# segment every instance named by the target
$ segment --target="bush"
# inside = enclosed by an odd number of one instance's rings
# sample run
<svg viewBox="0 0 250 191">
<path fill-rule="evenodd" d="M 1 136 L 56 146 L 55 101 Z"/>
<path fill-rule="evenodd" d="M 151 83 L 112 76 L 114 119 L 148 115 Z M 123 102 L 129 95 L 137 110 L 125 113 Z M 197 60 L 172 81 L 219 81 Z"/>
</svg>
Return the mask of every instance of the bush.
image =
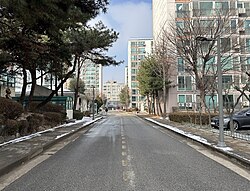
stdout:
<svg viewBox="0 0 250 191">
<path fill-rule="evenodd" d="M 4 131 L 5 135 L 9 136 L 12 135 L 16 135 L 16 132 L 17 134 L 19 130 L 18 127 L 18 122 L 15 120 L 11 119 L 7 119 L 6 122 L 5 130 Z"/>
<path fill-rule="evenodd" d="M 39 114 L 35 114 L 35 113 L 27 117 L 28 125 L 29 123 L 28 127 L 29 125 L 28 129 L 28 133 L 33 133 L 38 131 L 40 125 L 41 127 L 44 123 L 44 119 L 43 115 Z"/>
<path fill-rule="evenodd" d="M 5 99 L 7 98 L 0 97 L 0 106 L 1 104 L 0 110 L 0 114 L 3 114 L 6 118 L 7 119 L 15 119 L 19 117 L 23 112 L 23 108 L 21 104 L 16 101 L 9 99 Z"/>
<path fill-rule="evenodd" d="M 37 102 L 31 102 L 30 106 L 29 107 L 30 111 L 35 112 L 41 112 L 39 113 L 48 112 L 54 112 L 63 113 L 64 111 L 64 110 L 63 106 L 56 104 L 50 103 L 50 102 L 45 105 L 41 107 L 37 110 L 36 108 L 39 103 Z"/>
<path fill-rule="evenodd" d="M 46 126 L 47 125 L 53 126 L 59 124 L 61 124 L 64 120 L 64 118 L 62 114 L 57 112 L 45 112 L 43 113 L 45 122 Z"/>
<path fill-rule="evenodd" d="M 73 118 L 77 120 L 81 120 L 83 118 L 84 114 L 83 112 L 79 111 L 75 110 L 77 111 L 73 111 Z"/>
<path fill-rule="evenodd" d="M 209 118 L 209 114 L 207 113 L 188 112 L 174 112 L 169 114 L 169 118 L 171 121 L 180 122 L 178 123 L 187 122 L 196 124 L 200 124 L 200 118 L 201 116 L 201 121 L 202 125 L 205 125 L 210 124 Z M 212 117 L 216 116 L 216 114 L 211 114 L 211 118 Z"/>
<path fill-rule="evenodd" d="M 90 117 L 90 111 L 86 111 L 82 113 L 85 115 L 83 116 Z"/>
<path fill-rule="evenodd" d="M 18 121 L 19 134 L 22 136 L 27 135 L 28 134 L 29 124 L 27 120 L 22 120 Z"/>
<path fill-rule="evenodd" d="M 37 102 L 32 102 L 30 105 L 30 111 L 40 113 L 44 113 L 42 114 L 48 115 L 45 113 L 56 113 L 60 114 L 57 116 L 60 116 L 58 120 L 62 121 L 66 119 L 66 115 L 67 115 L 65 110 L 64 110 L 63 106 L 56 104 L 51 103 L 47 103 L 47 104 L 38 109 L 36 109 L 36 108 L 38 104 Z M 56 118 L 53 122 L 53 124 L 56 120 L 57 122 Z"/>
</svg>

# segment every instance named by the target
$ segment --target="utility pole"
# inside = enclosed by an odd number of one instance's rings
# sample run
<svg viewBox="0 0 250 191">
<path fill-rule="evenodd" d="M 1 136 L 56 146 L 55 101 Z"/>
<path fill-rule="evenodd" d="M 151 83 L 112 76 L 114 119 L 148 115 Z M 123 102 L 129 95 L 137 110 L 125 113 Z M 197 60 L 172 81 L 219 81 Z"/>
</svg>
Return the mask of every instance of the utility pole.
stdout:
<svg viewBox="0 0 250 191">
<path fill-rule="evenodd" d="M 92 116 L 92 120 L 96 119 L 95 118 L 94 114 L 95 116 L 95 86 L 92 85 L 92 90 L 93 90 L 92 94 L 93 92 L 92 106 L 92 111 L 93 115 Z"/>
<path fill-rule="evenodd" d="M 219 35 L 216 39 L 203 37 L 198 36 L 200 37 L 196 37 L 196 40 L 201 41 L 217 41 L 217 64 L 218 82 L 218 96 L 219 114 L 219 137 L 218 146 L 221 147 L 226 147 L 226 145 L 224 141 L 224 124 L 223 109 L 223 105 L 222 84 L 222 74 L 221 57 L 221 52 L 220 48 L 221 48 L 220 36 Z"/>
</svg>

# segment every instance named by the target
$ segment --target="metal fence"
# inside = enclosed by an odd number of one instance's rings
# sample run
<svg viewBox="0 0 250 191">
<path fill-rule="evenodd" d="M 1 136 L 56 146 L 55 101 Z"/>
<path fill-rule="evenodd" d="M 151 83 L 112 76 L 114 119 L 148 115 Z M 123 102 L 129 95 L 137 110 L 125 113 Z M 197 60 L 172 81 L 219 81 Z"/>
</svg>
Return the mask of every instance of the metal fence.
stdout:
<svg viewBox="0 0 250 191">
<path fill-rule="evenodd" d="M 234 138 L 245 140 L 250 142 L 250 130 L 246 131 L 248 130 L 244 131 L 234 132 L 224 130 L 224 135 L 233 137 Z M 212 129 L 212 132 L 219 133 L 219 130 L 215 129 Z"/>
</svg>

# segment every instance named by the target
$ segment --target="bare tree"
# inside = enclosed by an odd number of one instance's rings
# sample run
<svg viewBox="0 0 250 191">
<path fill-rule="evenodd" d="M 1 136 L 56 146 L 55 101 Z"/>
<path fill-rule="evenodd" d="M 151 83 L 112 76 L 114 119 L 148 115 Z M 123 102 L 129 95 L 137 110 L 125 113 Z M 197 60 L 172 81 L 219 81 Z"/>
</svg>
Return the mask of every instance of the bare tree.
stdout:
<svg viewBox="0 0 250 191">
<path fill-rule="evenodd" d="M 234 59 L 234 54 L 240 44 L 239 35 L 236 28 L 232 28 L 231 19 L 235 16 L 236 12 L 235 11 L 227 10 L 227 11 L 219 9 L 220 10 L 212 10 L 209 16 L 204 13 L 203 10 L 193 10 L 193 15 L 184 13 L 178 21 L 175 20 L 162 30 L 162 36 L 172 45 L 167 47 L 170 53 L 170 54 L 183 59 L 185 67 L 186 74 L 191 75 L 195 81 L 195 87 L 198 91 L 201 103 L 200 106 L 203 113 L 206 109 L 206 95 L 213 95 L 218 88 L 213 85 L 217 83 L 217 78 L 218 74 L 217 65 L 218 56 L 221 56 L 222 73 L 231 72 L 235 73 L 234 68 L 237 63 L 233 63 Z M 219 42 L 221 46 L 220 55 L 218 55 L 217 45 Z"/>
<path fill-rule="evenodd" d="M 168 39 L 165 38 L 165 36 L 162 36 L 162 38 L 159 38 L 155 45 L 155 56 L 157 63 L 156 68 L 153 70 L 157 71 L 155 73 L 160 75 L 162 78 L 163 89 L 162 87 L 163 93 L 162 97 L 163 99 L 163 108 L 162 117 L 166 117 L 167 109 L 167 93 L 169 89 L 172 85 L 172 83 L 171 79 L 173 75 L 173 71 L 175 70 L 175 61 L 176 59 L 174 54 L 173 56 L 169 50 L 169 43 Z"/>
</svg>

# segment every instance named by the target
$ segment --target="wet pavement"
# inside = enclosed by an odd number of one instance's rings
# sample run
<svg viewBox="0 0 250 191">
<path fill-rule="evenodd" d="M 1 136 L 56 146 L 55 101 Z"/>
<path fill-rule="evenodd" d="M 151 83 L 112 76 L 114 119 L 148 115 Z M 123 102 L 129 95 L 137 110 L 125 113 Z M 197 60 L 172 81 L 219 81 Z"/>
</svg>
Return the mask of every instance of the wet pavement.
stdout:
<svg viewBox="0 0 250 191">
<path fill-rule="evenodd" d="M 85 128 L 87 129 L 89 125 L 94 123 L 103 117 L 99 117 L 94 120 L 89 119 L 88 121 L 84 120 L 71 123 L 50 129 L 44 132 L 40 132 L 35 134 L 32 138 L 28 137 L 8 142 L 9 143 L 0 144 L 0 176 L 1 176 L 9 172 L 23 163 L 40 154 L 45 150 L 60 141 L 81 130 Z M 233 161 L 244 166 L 245 168 L 250 169 L 250 141 L 240 139 L 227 136 L 224 137 L 227 148 L 221 148 L 217 146 L 218 142 L 218 132 L 205 128 L 192 127 L 192 126 L 186 124 L 182 124 L 171 122 L 169 120 L 158 118 L 160 117 L 138 114 L 138 116 L 150 122 L 161 126 L 202 144 L 203 145 L 208 148 L 223 154 Z"/>
</svg>

